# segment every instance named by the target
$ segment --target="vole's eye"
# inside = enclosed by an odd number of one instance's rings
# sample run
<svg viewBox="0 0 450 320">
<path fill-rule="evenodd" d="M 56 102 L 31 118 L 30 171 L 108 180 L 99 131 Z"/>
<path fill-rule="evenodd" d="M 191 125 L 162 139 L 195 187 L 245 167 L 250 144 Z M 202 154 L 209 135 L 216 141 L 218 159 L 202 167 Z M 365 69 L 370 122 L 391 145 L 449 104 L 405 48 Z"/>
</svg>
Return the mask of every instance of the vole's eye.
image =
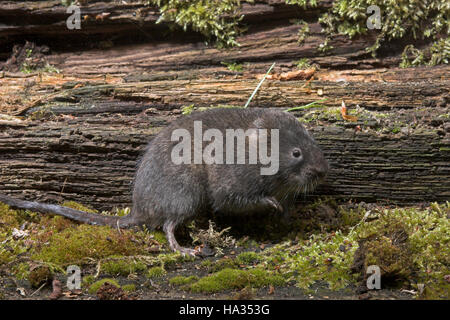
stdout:
<svg viewBox="0 0 450 320">
<path fill-rule="evenodd" d="M 300 149 L 294 149 L 292 153 L 292 155 L 296 158 L 302 157 L 301 156 L 302 154 Z"/>
</svg>

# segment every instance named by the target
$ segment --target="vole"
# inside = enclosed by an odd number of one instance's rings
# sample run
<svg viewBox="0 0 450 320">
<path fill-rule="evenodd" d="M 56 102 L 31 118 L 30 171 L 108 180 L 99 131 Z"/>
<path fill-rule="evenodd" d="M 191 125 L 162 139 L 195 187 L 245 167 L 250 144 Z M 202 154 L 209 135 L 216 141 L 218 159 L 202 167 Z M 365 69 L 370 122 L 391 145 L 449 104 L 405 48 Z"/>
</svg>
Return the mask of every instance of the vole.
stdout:
<svg viewBox="0 0 450 320">
<path fill-rule="evenodd" d="M 57 205 L 19 200 L 0 194 L 0 200 L 12 207 L 59 215 L 78 221 L 95 225 L 106 225 L 123 228 L 145 225 L 150 228 L 162 227 L 172 250 L 191 255 L 197 254 L 193 249 L 181 247 L 175 239 L 174 230 L 181 224 L 201 213 L 210 211 L 219 214 L 244 214 L 256 211 L 263 212 L 273 210 L 283 213 L 290 209 L 297 194 L 309 192 L 326 176 L 329 166 L 322 152 L 312 137 L 305 128 L 293 115 L 279 110 L 256 108 L 222 108 L 193 113 L 174 120 L 148 143 L 146 150 L 138 165 L 133 184 L 132 209 L 129 215 L 122 217 L 93 214 Z M 243 132 L 244 140 L 238 138 Z M 238 143 L 245 141 L 244 146 Z"/>
</svg>

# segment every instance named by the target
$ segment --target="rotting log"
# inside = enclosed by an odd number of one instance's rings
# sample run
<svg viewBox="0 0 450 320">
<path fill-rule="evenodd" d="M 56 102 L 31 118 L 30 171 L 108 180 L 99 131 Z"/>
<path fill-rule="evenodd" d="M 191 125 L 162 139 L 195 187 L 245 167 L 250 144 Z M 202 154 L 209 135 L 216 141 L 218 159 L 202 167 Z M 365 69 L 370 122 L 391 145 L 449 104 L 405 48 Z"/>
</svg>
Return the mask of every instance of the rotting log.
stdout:
<svg viewBox="0 0 450 320">
<path fill-rule="evenodd" d="M 137 160 L 147 142 L 172 119 L 181 115 L 179 108 L 168 111 L 152 109 L 148 112 L 122 114 L 118 113 L 91 113 L 70 111 L 73 116 L 56 116 L 53 121 L 34 121 L 0 122 L 0 191 L 17 197 L 47 201 L 76 200 L 99 209 L 107 209 L 129 205 L 131 184 Z M 326 117 L 307 124 L 329 160 L 332 169 L 326 181 L 317 191 L 316 195 L 327 195 L 340 199 L 352 199 L 370 202 L 377 201 L 389 201 L 395 203 L 414 203 L 426 201 L 444 201 L 450 198 L 450 134 L 447 119 L 439 117 L 445 109 L 436 108 L 436 113 L 421 116 L 420 111 L 405 111 L 402 117 L 405 122 L 415 118 L 419 124 L 415 130 L 397 132 L 390 128 L 388 132 L 378 131 L 376 125 L 363 122 L 349 123 L 342 121 L 326 121 Z M 385 117 L 391 117 L 394 113 L 386 111 Z M 363 130 L 355 130 L 358 125 L 363 126 Z"/>
<path fill-rule="evenodd" d="M 133 75 L 109 82 L 104 80 L 66 81 L 60 77 L 56 85 L 54 80 L 48 81 L 30 80 L 28 86 L 25 80 L 21 82 L 27 93 L 27 102 L 33 97 L 37 103 L 1 104 L 2 100 L 11 92 L 7 79 L 2 80 L 5 85 L 0 90 L 0 112 L 15 115 L 22 115 L 44 109 L 56 114 L 70 114 L 111 112 L 120 113 L 136 113 L 151 107 L 163 110 L 168 110 L 192 104 L 202 108 L 219 104 L 244 105 L 259 80 L 252 75 L 217 76 L 217 73 L 197 72 L 185 73 L 157 73 L 137 76 Z M 327 98 L 328 105 L 338 105 L 343 100 L 350 104 L 359 105 L 370 110 L 425 108 L 437 106 L 446 108 L 448 101 L 450 80 L 441 78 L 450 71 L 450 66 L 440 66 L 431 68 L 376 70 L 371 73 L 345 72 L 319 72 L 315 77 L 326 80 L 308 81 L 275 81 L 267 80 L 249 106 L 269 107 L 274 106 L 288 108 Z M 17 89 L 17 80 L 12 78 L 10 87 Z M 353 81 L 363 78 L 372 82 Z M 340 81 L 330 81 L 326 79 L 337 79 Z M 408 79 L 400 82 L 399 78 Z"/>
<path fill-rule="evenodd" d="M 66 13 L 67 7 L 63 6 L 60 0 L 49 0 L 47 1 L 1 1 L 0 6 L 0 49 L 0 53 L 7 53 L 16 43 L 35 38 L 44 44 L 52 44 L 54 49 L 65 49 L 77 46 L 96 46 L 101 40 L 127 43 L 139 41 L 144 42 L 153 42 L 157 40 L 189 39 L 199 41 L 204 39 L 195 33 L 170 32 L 168 24 L 155 24 L 160 15 L 157 7 L 146 6 L 142 1 L 112 2 L 92 0 L 79 7 L 83 18 L 81 30 L 69 30 L 66 26 L 66 21 L 70 14 Z M 320 0 L 317 8 L 305 9 L 295 5 L 287 5 L 284 1 L 276 0 L 257 0 L 253 4 L 243 3 L 241 12 L 244 16 L 243 25 L 251 28 L 264 29 L 279 24 L 288 24 L 291 18 L 313 19 L 331 6 L 332 0 Z"/>
<path fill-rule="evenodd" d="M 203 38 L 194 32 L 171 32 L 167 23 L 155 24 L 158 17 L 158 9 L 146 7 L 140 2 L 114 3 L 90 1 L 88 5 L 81 7 L 82 15 L 91 17 L 83 22 L 81 30 L 69 30 L 66 26 L 66 20 L 69 15 L 65 13 L 66 8 L 58 1 L 21 2 L 5 1 L 0 4 L 0 20 L 5 24 L 0 27 L 0 61 L 10 56 L 13 45 L 33 40 L 40 45 L 47 45 L 54 53 L 48 58 L 51 64 L 69 73 L 84 74 L 120 74 L 139 73 L 146 70 L 159 71 L 217 67 L 224 61 L 232 61 L 242 63 L 251 63 L 256 69 L 261 62 L 279 61 L 288 65 L 301 58 L 308 58 L 322 67 L 339 69 L 348 68 L 368 68 L 399 65 L 398 53 L 402 52 L 403 46 L 399 41 L 389 44 L 389 50 L 380 53 L 376 60 L 364 49 L 374 44 L 375 33 L 351 40 L 343 36 L 332 36 L 329 45 L 335 48 L 323 54 L 316 50 L 326 37 L 317 21 L 318 17 L 331 6 L 332 0 L 318 1 L 318 8 L 304 9 L 296 5 L 288 5 L 281 1 L 266 0 L 252 4 L 244 3 L 242 11 L 245 19 L 241 22 L 249 29 L 237 39 L 241 46 L 224 50 L 219 50 L 213 46 L 205 46 Z M 298 44 L 298 31 L 302 27 L 291 22 L 299 19 L 309 22 L 310 31 L 303 44 Z M 76 50 L 85 51 L 76 56 L 71 53 Z M 108 18 L 96 19 L 103 14 L 108 14 Z"/>
<path fill-rule="evenodd" d="M 352 39 L 336 36 L 330 42 L 334 49 L 322 55 L 316 49 L 325 38 L 316 22 L 320 12 L 331 1 L 321 1 L 318 9 L 307 11 L 283 4 L 279 1 L 257 1 L 256 5 L 245 5 L 247 32 L 239 38 L 240 47 L 222 50 L 204 45 L 198 36 L 182 33 L 183 39 L 147 39 L 138 43 L 131 35 L 130 44 L 110 35 L 130 35 L 130 29 L 137 30 L 133 14 L 141 5 L 133 3 L 112 5 L 93 0 L 85 9 L 93 16 L 105 12 L 122 13 L 84 27 L 84 36 L 73 34 L 75 40 L 95 44 L 104 40 L 114 47 L 91 49 L 70 41 L 67 30 L 63 25 L 66 15 L 59 1 L 35 1 L 33 6 L 7 0 L 0 5 L 0 15 L 9 27 L 0 27 L 0 49 L 27 37 L 49 46 L 53 52 L 45 58 L 62 73 L 56 76 L 39 73 L 26 74 L 4 71 L 0 73 L 0 191 L 21 198 L 55 202 L 75 200 L 103 210 L 129 205 L 132 179 L 137 161 L 146 143 L 172 119 L 181 116 L 183 106 L 209 107 L 217 104 L 243 105 L 258 82 L 257 76 L 265 73 L 274 60 L 278 63 L 273 71 L 277 73 L 295 70 L 295 60 L 306 57 L 321 67 L 312 80 L 304 81 L 266 81 L 249 106 L 288 108 L 326 98 L 327 109 L 317 110 L 313 117 L 308 117 L 309 111 L 294 113 L 300 117 L 308 119 L 307 125 L 323 149 L 332 169 L 325 183 L 317 190 L 316 195 L 328 195 L 337 199 L 402 203 L 445 201 L 450 198 L 450 132 L 448 106 L 449 66 L 408 69 L 392 68 L 400 62 L 401 42 L 392 44 L 389 51 L 374 59 L 364 49 L 373 43 L 373 35 Z M 310 23 L 310 34 L 302 45 L 297 44 L 299 26 L 289 22 L 289 18 L 302 18 Z M 342 99 L 348 107 L 358 111 L 358 122 L 348 122 L 339 117 L 339 107 Z M 143 30 L 159 32 L 165 25 L 154 25 L 155 15 L 147 14 L 142 23 Z M 229 71 L 221 62 L 239 62 L 244 66 L 243 72 Z M 18 24 L 17 13 L 23 13 L 22 22 Z M 62 44 L 72 45 L 61 52 Z M 2 114 L 20 117 L 9 119 Z"/>
</svg>

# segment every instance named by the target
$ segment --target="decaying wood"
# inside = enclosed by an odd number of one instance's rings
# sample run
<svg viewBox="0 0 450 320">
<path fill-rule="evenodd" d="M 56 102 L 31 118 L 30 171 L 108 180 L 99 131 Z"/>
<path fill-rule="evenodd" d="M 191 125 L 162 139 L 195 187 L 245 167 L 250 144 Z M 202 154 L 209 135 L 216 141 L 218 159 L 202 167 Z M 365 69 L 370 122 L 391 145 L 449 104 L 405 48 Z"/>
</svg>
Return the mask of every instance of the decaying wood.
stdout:
<svg viewBox="0 0 450 320">
<path fill-rule="evenodd" d="M 147 141 L 171 120 L 180 115 L 181 111 L 177 107 L 156 109 L 139 102 L 105 102 L 95 108 L 60 107 L 58 115 L 52 116 L 53 121 L 28 121 L 0 124 L 0 171 L 2 184 L 0 190 L 20 197 L 56 201 L 63 199 L 77 200 L 102 209 L 127 205 L 130 201 L 130 186 L 136 163 Z M 407 203 L 427 201 L 445 201 L 450 195 L 450 146 L 448 119 L 440 117 L 446 109 L 435 105 L 436 112 L 424 114 L 415 108 L 404 111 L 401 117 L 391 111 L 386 111 L 386 117 L 395 117 L 407 131 L 382 133 L 376 123 L 364 121 L 350 123 L 342 120 L 334 121 L 320 120 L 307 124 L 330 161 L 332 169 L 326 182 L 316 193 L 343 199 L 354 199 L 368 201 L 378 201 L 383 200 Z M 415 119 L 420 125 L 418 129 L 408 130 L 410 119 Z M 264 90 L 270 92 L 272 87 Z"/>
</svg>

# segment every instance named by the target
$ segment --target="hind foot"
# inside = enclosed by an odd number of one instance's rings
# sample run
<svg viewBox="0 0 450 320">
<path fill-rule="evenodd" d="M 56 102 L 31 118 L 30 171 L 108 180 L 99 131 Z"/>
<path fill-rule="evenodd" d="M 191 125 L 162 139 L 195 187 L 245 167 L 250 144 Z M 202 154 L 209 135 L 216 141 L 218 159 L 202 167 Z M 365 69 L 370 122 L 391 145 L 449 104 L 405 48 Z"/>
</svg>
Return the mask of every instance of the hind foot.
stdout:
<svg viewBox="0 0 450 320">
<path fill-rule="evenodd" d="M 188 256 L 195 257 L 198 255 L 198 251 L 197 251 L 194 249 L 182 247 L 178 247 L 178 249 L 173 249 L 171 250 L 178 251 L 184 256 Z"/>
<path fill-rule="evenodd" d="M 173 222 L 166 222 L 163 227 L 163 229 L 166 235 L 170 248 L 175 252 L 179 252 L 184 256 L 190 256 L 195 257 L 199 252 L 194 249 L 189 248 L 181 247 L 176 240 L 175 237 L 174 233 L 176 224 Z"/>
</svg>

